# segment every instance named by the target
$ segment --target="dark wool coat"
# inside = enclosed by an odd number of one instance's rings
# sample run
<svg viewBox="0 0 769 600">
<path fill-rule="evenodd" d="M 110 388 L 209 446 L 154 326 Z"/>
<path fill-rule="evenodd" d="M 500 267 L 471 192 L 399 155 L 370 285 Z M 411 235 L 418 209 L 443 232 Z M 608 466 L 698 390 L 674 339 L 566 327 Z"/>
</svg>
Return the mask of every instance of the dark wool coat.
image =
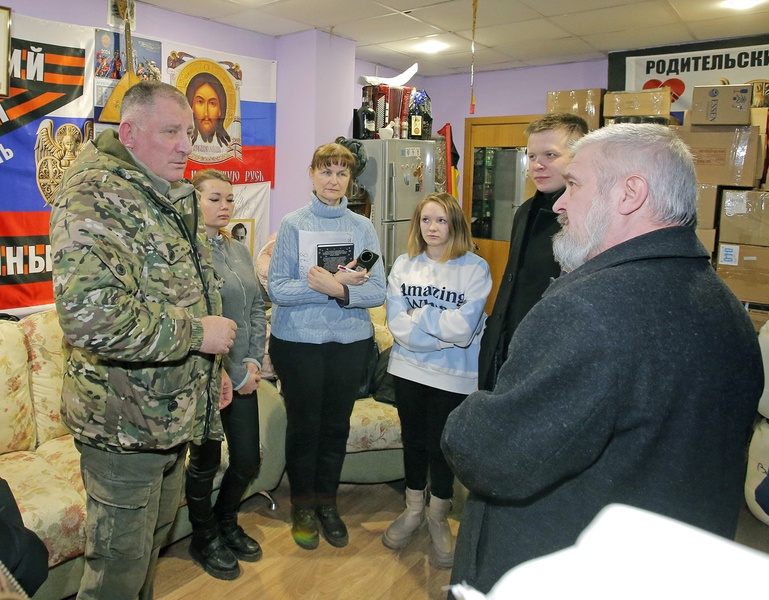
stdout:
<svg viewBox="0 0 769 600">
<path fill-rule="evenodd" d="M 503 361 L 495 361 L 501 341 L 508 343 L 522 315 L 526 314 L 541 297 L 553 278 L 558 276 L 561 270 L 553 255 L 552 238 L 561 228 L 557 221 L 558 215 L 552 211 L 552 206 L 565 189 L 552 194 L 544 194 L 539 191 L 521 205 L 515 214 L 512 227 L 510 249 L 504 274 L 499 287 L 492 312 L 487 321 L 481 342 L 479 358 L 479 389 L 492 390 L 496 379 L 497 371 Z M 525 273 L 521 272 L 522 260 L 526 252 L 531 254 L 528 260 L 529 270 Z M 531 213 L 535 203 L 542 208 Z"/>
<path fill-rule="evenodd" d="M 672 227 L 646 234 L 609 249 L 571 273 L 557 279 L 518 327 L 493 392 L 474 392 L 449 416 L 441 443 L 448 462 L 470 493 L 459 530 L 452 583 L 464 581 L 486 593 L 505 572 L 522 562 L 572 545 L 581 531 L 608 503 L 624 503 L 660 513 L 732 539 L 743 498 L 746 444 L 763 386 L 763 368 L 757 337 L 745 310 L 715 273 L 692 228 Z"/>
</svg>

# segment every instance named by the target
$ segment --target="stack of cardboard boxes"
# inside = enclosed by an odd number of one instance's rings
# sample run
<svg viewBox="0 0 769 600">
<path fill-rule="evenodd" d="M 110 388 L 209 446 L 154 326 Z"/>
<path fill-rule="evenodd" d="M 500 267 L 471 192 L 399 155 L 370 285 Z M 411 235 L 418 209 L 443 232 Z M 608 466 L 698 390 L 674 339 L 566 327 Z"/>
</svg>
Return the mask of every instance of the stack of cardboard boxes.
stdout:
<svg viewBox="0 0 769 600">
<path fill-rule="evenodd" d="M 718 85 L 694 87 L 691 110 L 684 115 L 685 125 L 676 130 L 692 150 L 700 186 L 698 208 L 707 206 L 707 212 L 698 212 L 698 228 L 712 227 L 706 238 L 713 241 L 712 245 L 705 244 L 715 255 L 716 270 L 739 299 L 745 303 L 757 327 L 761 327 L 769 315 L 769 191 L 761 190 L 761 186 L 766 186 L 767 130 L 769 108 L 752 106 L 752 85 Z M 711 226 L 710 209 L 715 216 Z"/>
<path fill-rule="evenodd" d="M 684 114 L 683 125 L 676 125 L 677 119 L 670 114 L 674 91 L 664 88 L 634 92 L 610 92 L 604 94 L 604 90 L 581 90 L 548 92 L 547 112 L 572 112 L 588 119 L 591 129 L 601 126 L 600 115 L 606 125 L 616 122 L 669 122 L 693 152 L 698 181 L 698 237 L 714 257 L 716 269 L 738 298 L 746 304 L 758 329 L 769 317 L 769 185 L 766 181 L 768 108 L 763 105 L 766 95 L 753 96 L 753 85 L 696 86 L 693 92 L 692 109 Z"/>
</svg>

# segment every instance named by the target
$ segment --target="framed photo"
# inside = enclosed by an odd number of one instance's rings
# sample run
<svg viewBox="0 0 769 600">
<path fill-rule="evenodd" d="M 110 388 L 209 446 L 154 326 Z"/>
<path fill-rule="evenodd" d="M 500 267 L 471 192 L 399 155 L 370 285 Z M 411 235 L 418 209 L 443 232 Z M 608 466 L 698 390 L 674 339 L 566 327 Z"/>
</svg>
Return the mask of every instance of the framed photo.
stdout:
<svg viewBox="0 0 769 600">
<path fill-rule="evenodd" d="M 226 228 L 231 234 L 233 239 L 246 245 L 253 258 L 254 256 L 254 238 L 255 224 L 254 219 L 232 219 Z"/>
<path fill-rule="evenodd" d="M 11 8 L 0 6 L 0 98 L 7 98 L 10 93 L 10 63 L 11 41 Z"/>
</svg>

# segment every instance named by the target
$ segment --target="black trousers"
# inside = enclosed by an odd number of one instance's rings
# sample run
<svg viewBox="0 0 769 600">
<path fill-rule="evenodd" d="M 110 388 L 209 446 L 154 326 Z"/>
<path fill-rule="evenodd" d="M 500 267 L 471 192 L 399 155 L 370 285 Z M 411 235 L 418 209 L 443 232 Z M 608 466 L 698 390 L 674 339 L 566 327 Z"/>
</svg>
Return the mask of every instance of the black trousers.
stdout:
<svg viewBox="0 0 769 600">
<path fill-rule="evenodd" d="M 223 478 L 215 507 L 211 505 L 213 481 L 220 464 L 222 442 L 207 439 L 202 445 L 190 444 L 190 453 L 186 479 L 186 493 L 192 527 L 200 531 L 212 532 L 217 521 L 231 521 L 236 519 L 241 499 L 246 489 L 259 470 L 260 462 L 260 444 L 258 398 L 256 392 L 244 395 L 234 392 L 232 403 L 221 412 L 223 427 L 228 444 L 229 464 Z"/>
<path fill-rule="evenodd" d="M 335 503 L 350 427 L 350 418 L 367 362 L 371 345 L 371 339 L 346 344 L 336 343 L 312 344 L 289 342 L 270 336 L 270 357 L 280 381 L 287 411 L 286 468 L 290 486 L 292 504 L 304 507 Z"/>
<path fill-rule="evenodd" d="M 394 381 L 396 403 L 401 423 L 402 440 L 404 449 L 404 467 L 406 486 L 411 489 L 421 490 L 426 488 L 429 469 L 431 494 L 442 499 L 452 499 L 454 476 L 441 450 L 440 441 L 449 414 L 465 399 L 466 395 L 442 390 L 395 376 Z"/>
</svg>

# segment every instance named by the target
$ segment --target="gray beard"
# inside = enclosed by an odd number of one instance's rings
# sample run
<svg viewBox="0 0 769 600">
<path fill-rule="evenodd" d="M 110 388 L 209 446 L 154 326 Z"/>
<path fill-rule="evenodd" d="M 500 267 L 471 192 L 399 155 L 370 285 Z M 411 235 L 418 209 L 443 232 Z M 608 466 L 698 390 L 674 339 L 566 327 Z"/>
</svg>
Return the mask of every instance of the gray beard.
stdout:
<svg viewBox="0 0 769 600">
<path fill-rule="evenodd" d="M 601 198 L 596 197 L 593 201 L 585 219 L 583 232 L 574 232 L 566 228 L 568 224 L 568 218 L 566 214 L 559 215 L 558 220 L 563 229 L 553 237 L 553 253 L 556 260 L 564 271 L 570 272 L 575 270 L 601 251 L 609 225 L 608 213 L 599 209 L 606 206 Z"/>
</svg>

